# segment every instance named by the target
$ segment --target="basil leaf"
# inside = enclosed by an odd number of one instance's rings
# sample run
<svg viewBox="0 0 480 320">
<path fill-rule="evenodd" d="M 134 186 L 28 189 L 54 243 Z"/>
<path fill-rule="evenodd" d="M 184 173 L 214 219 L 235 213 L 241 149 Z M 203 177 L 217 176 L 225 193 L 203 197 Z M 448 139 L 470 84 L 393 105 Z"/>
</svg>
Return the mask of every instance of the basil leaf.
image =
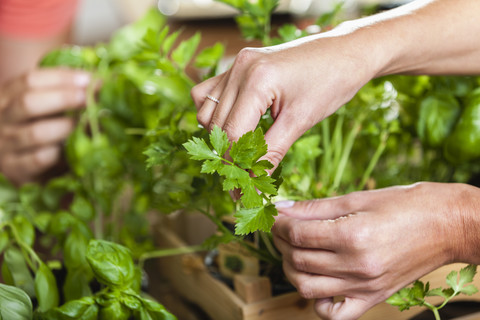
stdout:
<svg viewBox="0 0 480 320">
<path fill-rule="evenodd" d="M 130 250 L 127 248 L 118 244 L 102 240 L 90 240 L 87 250 L 86 258 L 92 269 L 96 278 L 102 283 L 109 286 L 128 287 L 132 285 L 135 275 L 135 269 Z"/>
<path fill-rule="evenodd" d="M 32 312 L 32 303 L 28 295 L 24 291 L 19 288 L 12 286 L 10 286 L 0 283 L 0 318 L 7 320 L 7 319 L 26 320 L 31 320 L 33 315 Z"/>
<path fill-rule="evenodd" d="M 56 309 L 56 313 L 60 316 L 61 319 L 70 320 L 70 319 L 87 320 L 92 320 L 97 319 L 98 311 L 98 306 L 95 301 L 92 297 L 85 297 L 78 300 L 74 300 L 66 303 L 60 307 Z"/>
<path fill-rule="evenodd" d="M 27 293 L 31 297 L 35 297 L 35 291 L 34 280 L 27 265 L 24 257 L 21 251 L 14 247 L 10 247 L 5 251 L 4 258 L 4 264 L 2 267 L 2 275 L 4 276 L 4 280 L 11 279 L 11 283 L 7 282 L 7 284 L 15 285 Z"/>
<path fill-rule="evenodd" d="M 35 279 L 35 290 L 38 302 L 38 311 L 43 312 L 47 311 L 53 308 L 58 306 L 59 300 L 59 295 L 57 287 L 57 283 L 55 278 L 51 270 L 47 265 L 42 263 L 39 268 L 36 274 Z"/>
</svg>

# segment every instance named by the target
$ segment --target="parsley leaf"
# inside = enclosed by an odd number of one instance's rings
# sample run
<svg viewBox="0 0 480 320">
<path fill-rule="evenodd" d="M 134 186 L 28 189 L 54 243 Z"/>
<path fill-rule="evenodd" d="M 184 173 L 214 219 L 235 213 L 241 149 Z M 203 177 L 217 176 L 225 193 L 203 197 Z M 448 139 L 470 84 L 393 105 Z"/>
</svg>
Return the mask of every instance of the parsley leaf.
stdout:
<svg viewBox="0 0 480 320">
<path fill-rule="evenodd" d="M 400 311 L 408 310 L 410 307 L 417 306 L 423 306 L 429 309 L 437 315 L 439 310 L 445 306 L 452 298 L 462 293 L 467 295 L 471 295 L 479 291 L 473 284 L 469 284 L 473 281 L 476 271 L 477 265 L 469 265 L 459 271 L 461 272 L 453 271 L 447 275 L 446 282 L 450 287 L 445 289 L 439 288 L 432 289 L 430 290 L 428 281 L 425 285 L 420 281 L 415 281 L 412 287 L 404 288 L 388 298 L 386 302 L 394 306 L 398 307 Z M 424 297 L 437 296 L 444 298 L 444 302 L 438 306 L 433 305 L 426 301 Z"/>
<path fill-rule="evenodd" d="M 236 219 L 235 233 L 238 235 L 245 235 L 254 232 L 258 230 L 266 232 L 270 232 L 271 229 L 275 221 L 273 217 L 277 215 L 277 211 L 274 205 L 270 204 L 269 205 L 252 208 L 248 209 L 244 208 L 240 209 L 235 215 Z"/>
<path fill-rule="evenodd" d="M 195 137 L 194 137 L 190 140 L 184 144 L 183 145 L 187 150 L 193 160 L 218 160 L 221 158 L 216 154 L 214 153 L 206 143 L 205 140 Z"/>
<path fill-rule="evenodd" d="M 184 144 L 192 160 L 203 161 L 201 173 L 212 174 L 216 173 L 223 178 L 223 191 L 229 191 L 237 189 L 241 189 L 241 203 L 243 207 L 235 214 L 236 222 L 235 234 L 244 235 L 260 230 L 270 232 L 277 211 L 272 203 L 272 197 L 278 195 L 278 184 L 276 179 L 268 175 L 266 171 L 274 167 L 268 160 L 258 160 L 267 153 L 267 145 L 261 128 L 246 133 L 236 142 L 231 143 L 228 139 L 227 134 L 216 125 L 209 136 L 209 144 L 203 139 L 195 137 Z M 229 157 L 225 155 L 230 148 Z"/>
</svg>

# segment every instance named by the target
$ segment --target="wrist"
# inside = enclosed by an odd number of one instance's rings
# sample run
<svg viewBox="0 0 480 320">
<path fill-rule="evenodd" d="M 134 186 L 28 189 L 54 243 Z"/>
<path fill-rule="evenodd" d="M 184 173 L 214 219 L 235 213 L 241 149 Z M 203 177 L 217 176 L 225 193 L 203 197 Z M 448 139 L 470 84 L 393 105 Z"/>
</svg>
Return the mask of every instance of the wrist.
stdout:
<svg viewBox="0 0 480 320">
<path fill-rule="evenodd" d="M 447 215 L 451 216 L 455 223 L 450 226 L 455 233 L 452 237 L 452 262 L 462 262 L 472 264 L 480 264 L 480 188 L 465 184 L 453 184 L 454 192 L 454 201 L 447 208 Z"/>
</svg>

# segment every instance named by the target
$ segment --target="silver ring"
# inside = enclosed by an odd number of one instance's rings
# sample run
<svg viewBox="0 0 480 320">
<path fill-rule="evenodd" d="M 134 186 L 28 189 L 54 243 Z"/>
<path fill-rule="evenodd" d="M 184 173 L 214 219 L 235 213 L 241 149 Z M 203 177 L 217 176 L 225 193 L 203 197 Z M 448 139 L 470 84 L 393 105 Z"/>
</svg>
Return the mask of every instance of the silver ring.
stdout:
<svg viewBox="0 0 480 320">
<path fill-rule="evenodd" d="M 206 95 L 206 99 L 208 99 L 216 103 L 217 104 L 220 102 L 219 99 L 216 98 L 210 95 Z"/>
</svg>

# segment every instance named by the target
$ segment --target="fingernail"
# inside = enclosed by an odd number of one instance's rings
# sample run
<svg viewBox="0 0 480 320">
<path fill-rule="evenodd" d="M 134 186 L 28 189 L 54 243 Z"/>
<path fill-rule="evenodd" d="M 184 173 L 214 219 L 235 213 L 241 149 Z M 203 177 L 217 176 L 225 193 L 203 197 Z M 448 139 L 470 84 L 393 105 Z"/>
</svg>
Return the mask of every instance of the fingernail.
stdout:
<svg viewBox="0 0 480 320">
<path fill-rule="evenodd" d="M 294 206 L 295 202 L 296 201 L 290 200 L 284 200 L 276 202 L 274 204 L 277 209 L 286 208 L 290 208 Z"/>
<path fill-rule="evenodd" d="M 79 73 L 74 76 L 74 81 L 76 85 L 81 86 L 83 87 L 88 85 L 90 81 L 90 75 L 87 73 Z"/>
</svg>

